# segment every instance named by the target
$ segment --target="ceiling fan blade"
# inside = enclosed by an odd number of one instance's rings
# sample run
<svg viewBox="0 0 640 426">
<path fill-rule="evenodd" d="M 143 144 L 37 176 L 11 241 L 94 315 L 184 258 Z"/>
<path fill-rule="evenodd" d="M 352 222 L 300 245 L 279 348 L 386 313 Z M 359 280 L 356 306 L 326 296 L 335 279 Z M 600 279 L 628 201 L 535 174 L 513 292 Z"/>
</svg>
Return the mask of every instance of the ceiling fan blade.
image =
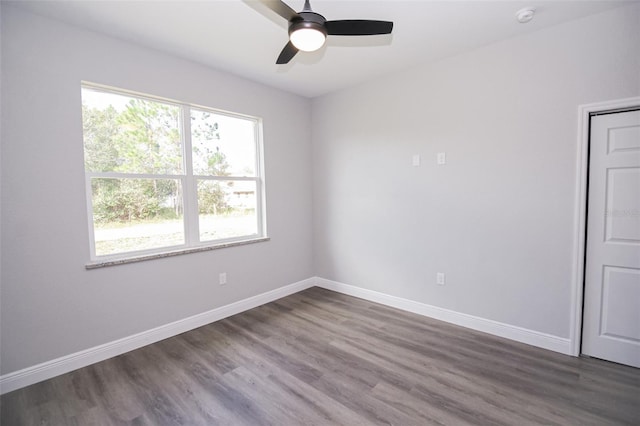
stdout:
<svg viewBox="0 0 640 426">
<path fill-rule="evenodd" d="M 369 35 L 390 34 L 393 28 L 393 22 L 386 21 L 364 20 L 336 20 L 334 21 L 326 21 L 325 26 L 329 35 L 358 36 Z"/>
<path fill-rule="evenodd" d="M 285 46 L 277 59 L 276 64 L 286 64 L 297 54 L 298 50 L 292 43 L 290 40 Z"/>
<path fill-rule="evenodd" d="M 258 0 L 262 3 L 282 17 L 288 21 L 292 18 L 298 14 L 294 10 L 281 0 Z"/>
</svg>

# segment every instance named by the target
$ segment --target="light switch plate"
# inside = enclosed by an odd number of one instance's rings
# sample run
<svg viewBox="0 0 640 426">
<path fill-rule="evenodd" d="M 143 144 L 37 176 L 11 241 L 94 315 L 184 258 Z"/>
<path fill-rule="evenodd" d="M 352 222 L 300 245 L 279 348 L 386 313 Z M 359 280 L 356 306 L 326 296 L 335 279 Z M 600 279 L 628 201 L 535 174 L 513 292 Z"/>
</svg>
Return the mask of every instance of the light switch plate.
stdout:
<svg viewBox="0 0 640 426">
<path fill-rule="evenodd" d="M 439 152 L 437 155 L 437 163 L 438 165 L 442 165 L 446 164 L 446 153 L 444 152 Z"/>
<path fill-rule="evenodd" d="M 420 155 L 418 154 L 414 154 L 412 157 L 412 165 L 415 166 L 419 166 L 420 164 Z"/>
</svg>

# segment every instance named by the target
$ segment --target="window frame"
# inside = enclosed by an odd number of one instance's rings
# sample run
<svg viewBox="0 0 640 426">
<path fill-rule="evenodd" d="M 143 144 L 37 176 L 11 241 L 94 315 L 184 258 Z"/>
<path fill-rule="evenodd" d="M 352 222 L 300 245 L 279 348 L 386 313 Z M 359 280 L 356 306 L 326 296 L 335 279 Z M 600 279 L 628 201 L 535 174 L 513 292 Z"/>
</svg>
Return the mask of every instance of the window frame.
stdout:
<svg viewBox="0 0 640 426">
<path fill-rule="evenodd" d="M 137 98 L 147 101 L 161 103 L 179 108 L 179 126 L 182 154 L 182 174 L 159 174 L 108 172 L 97 172 L 89 171 L 84 163 L 85 153 L 84 129 L 82 133 L 83 163 L 85 179 L 85 193 L 89 234 L 90 261 L 85 265 L 87 269 L 189 253 L 222 248 L 269 240 L 266 230 L 266 209 L 265 192 L 263 124 L 262 118 L 174 100 L 161 97 L 85 81 L 81 81 L 81 90 L 86 89 L 99 92 Z M 96 178 L 131 179 L 170 179 L 179 181 L 182 187 L 184 244 L 101 255 L 97 255 L 94 225 L 92 179 Z M 194 175 L 192 158 L 191 109 L 253 122 L 254 134 L 255 172 L 254 176 L 237 176 Z M 255 182 L 256 192 L 256 233 L 242 236 L 200 241 L 200 227 L 197 186 L 198 180 L 223 181 L 246 181 Z"/>
</svg>

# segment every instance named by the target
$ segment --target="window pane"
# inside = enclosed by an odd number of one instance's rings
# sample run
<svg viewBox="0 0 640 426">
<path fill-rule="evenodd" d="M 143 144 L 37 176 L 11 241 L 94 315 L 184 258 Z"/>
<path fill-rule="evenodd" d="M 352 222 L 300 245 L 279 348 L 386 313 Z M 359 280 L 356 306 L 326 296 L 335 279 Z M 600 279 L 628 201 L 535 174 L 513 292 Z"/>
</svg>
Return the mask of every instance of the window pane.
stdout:
<svg viewBox="0 0 640 426">
<path fill-rule="evenodd" d="M 231 117 L 193 108 L 191 112 L 191 127 L 194 175 L 207 176 L 256 176 L 256 146 L 255 121 L 236 117 Z"/>
<path fill-rule="evenodd" d="M 97 257 L 119 253 L 180 245 L 185 244 L 183 215 L 182 192 L 180 181 L 173 179 L 133 179 L 91 178 L 94 234 Z"/>
<path fill-rule="evenodd" d="M 177 106 L 144 99 L 82 88 L 83 127 L 85 158 L 85 170 L 93 172 L 111 172 L 157 174 L 181 174 L 183 168 L 180 118 L 182 109 Z"/>
<path fill-rule="evenodd" d="M 207 241 L 253 235 L 257 235 L 256 192 L 256 181 L 234 181 L 198 180 L 198 196 L 200 241 Z"/>
</svg>

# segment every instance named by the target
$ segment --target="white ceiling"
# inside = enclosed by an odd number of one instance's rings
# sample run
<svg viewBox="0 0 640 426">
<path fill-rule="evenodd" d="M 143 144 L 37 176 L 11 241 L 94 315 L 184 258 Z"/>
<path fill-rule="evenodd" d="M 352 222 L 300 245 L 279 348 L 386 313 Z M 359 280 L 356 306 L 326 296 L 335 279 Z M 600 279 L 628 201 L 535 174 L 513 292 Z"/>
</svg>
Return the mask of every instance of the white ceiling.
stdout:
<svg viewBox="0 0 640 426">
<path fill-rule="evenodd" d="M 287 21 L 254 0 L 200 0 L 166 1 L 162 0 L 46 1 L 21 0 L 10 3 L 39 14 L 188 59 L 307 97 L 314 97 L 397 71 L 450 56 L 498 41 L 638 1 L 607 0 L 603 1 L 462 1 L 392 0 L 376 1 L 354 0 L 312 0 L 312 8 L 329 20 L 344 19 L 366 19 L 389 20 L 394 22 L 393 34 L 384 36 L 352 37 L 330 36 L 325 46 L 317 52 L 309 53 L 300 52 L 288 65 L 276 65 L 275 60 L 288 39 Z M 537 10 L 533 22 L 521 24 L 516 21 L 515 12 L 526 6 L 534 6 Z M 302 9 L 304 0 L 285 0 L 296 11 Z"/>
</svg>

